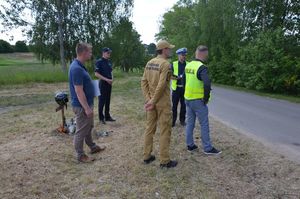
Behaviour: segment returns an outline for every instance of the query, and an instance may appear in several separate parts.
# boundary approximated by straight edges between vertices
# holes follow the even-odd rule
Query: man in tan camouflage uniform
[[[167,59],[171,56],[171,49],[176,46],[169,44],[166,40],[162,40],[157,43],[156,51],[158,55],[154,58],[149,61],[145,67],[144,72],[141,83],[143,93],[145,100],[145,109],[147,114],[145,135],[144,146],[144,163],[148,164],[155,160],[155,156],[151,154],[153,149],[153,138],[157,128],[157,124],[159,121],[160,129],[160,136],[159,140],[160,154],[160,167],[164,168],[169,168],[176,167],[178,161],[170,160],[169,151],[171,132],[172,113],[171,109],[170,88],[170,81],[171,75],[170,64]]]

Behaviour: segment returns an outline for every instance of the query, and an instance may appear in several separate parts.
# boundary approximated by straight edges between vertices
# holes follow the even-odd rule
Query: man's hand
[[[144,109],[147,111],[150,111],[154,109],[154,105],[152,103],[148,102],[144,105]]]
[[[107,79],[106,82],[111,85],[112,85],[113,81],[112,79]]]
[[[101,80],[105,81],[109,84],[112,85],[113,80],[111,79],[109,79],[101,75],[100,73],[96,72],[95,71],[95,76]]]
[[[203,100],[204,104],[208,104],[209,100],[209,98],[204,97]]]
[[[183,75],[182,74],[178,76],[177,80],[179,80],[183,79]]]
[[[75,91],[77,95],[79,101],[84,110],[85,113],[87,117],[92,117],[93,115],[93,111],[89,106],[87,102],[87,100],[85,94],[83,90],[83,86],[81,84],[80,86],[78,85],[73,86],[75,87]]]
[[[85,113],[88,118],[92,117],[93,115],[93,111],[89,106],[86,110],[85,108]]]

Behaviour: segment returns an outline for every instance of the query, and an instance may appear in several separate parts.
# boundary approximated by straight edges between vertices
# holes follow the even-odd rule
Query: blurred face
[[[111,52],[107,51],[109,52],[103,52],[103,56],[105,59],[109,59],[111,55]]]
[[[186,61],[186,54],[179,54],[178,57],[179,61],[182,62]]]
[[[205,51],[199,51],[198,54],[200,59],[204,61],[207,61],[208,59],[208,51],[207,50]]]
[[[172,56],[172,50],[170,48],[167,48],[163,49],[163,55],[167,58],[171,58]]]
[[[88,48],[88,50],[84,52],[83,53],[83,59],[86,61],[91,59],[92,55],[92,48]]]

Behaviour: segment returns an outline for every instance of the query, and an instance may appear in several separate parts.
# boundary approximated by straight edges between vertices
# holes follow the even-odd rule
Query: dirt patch
[[[12,85],[0,89],[0,114],[10,111],[15,110],[22,108],[29,108],[37,106],[44,106],[45,103],[53,102],[56,91],[67,91],[68,93],[68,88],[67,83],[47,84],[43,84],[33,83],[35,84],[30,84],[25,87],[20,85],[10,86]]]
[[[107,150],[102,153],[94,155],[96,161],[91,164],[78,164],[74,156],[72,137],[68,135],[59,134],[53,131],[60,124],[60,115],[54,111],[56,105],[54,101],[42,106],[26,107],[1,114],[0,121],[1,126],[0,133],[0,198],[126,198],[244,198],[300,198],[300,169],[299,165],[288,160],[284,157],[273,153],[267,148],[262,145],[211,118],[211,136],[216,147],[223,150],[222,156],[214,157],[208,157],[199,152],[191,154],[186,151],[185,142],[184,128],[177,126],[173,128],[171,146],[171,157],[179,161],[178,167],[168,170],[160,169],[158,160],[148,166],[142,163],[143,138],[145,114],[142,110],[143,100],[137,87],[125,92],[121,89],[117,92],[113,91],[112,114],[118,122],[100,125],[95,116],[95,131],[114,131],[107,137],[94,138],[96,142],[107,146]],[[45,85],[45,89],[35,87],[23,89],[26,93],[43,91],[47,89],[51,92],[61,86]],[[158,133],[155,138],[154,154],[158,156]],[[195,139],[200,147],[199,125],[195,131]],[[72,112],[69,108],[66,113],[67,118],[74,117]],[[117,82],[115,86],[126,83],[123,79],[120,84]]]
[[[68,83],[57,83],[53,84],[39,83],[30,83],[32,84],[22,85],[5,85],[1,87],[0,88],[0,96],[2,97],[21,96],[31,94],[48,94],[53,93],[53,94],[57,91],[63,90],[68,91]]]

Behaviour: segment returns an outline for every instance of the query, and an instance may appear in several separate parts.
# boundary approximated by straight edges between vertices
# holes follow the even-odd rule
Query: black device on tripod
[[[64,113],[64,109],[66,108],[67,109],[68,96],[66,92],[60,91],[61,92],[57,92],[55,96],[55,100],[59,106],[59,107],[56,108],[56,112],[60,111],[61,109],[62,117],[62,123],[58,129],[57,130],[58,132],[63,133],[69,133],[69,131],[67,127],[66,120]]]

